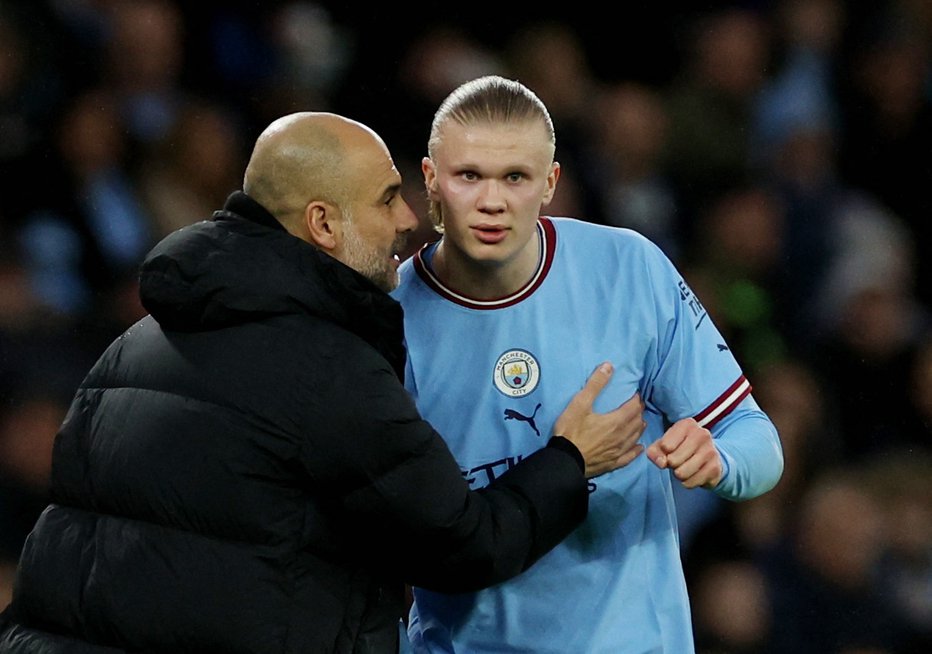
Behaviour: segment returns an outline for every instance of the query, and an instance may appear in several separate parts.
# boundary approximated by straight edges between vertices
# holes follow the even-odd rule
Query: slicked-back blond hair
[[[472,80],[463,84],[450,93],[440,105],[433,118],[428,145],[428,154],[432,157],[441,137],[442,126],[450,119],[462,125],[487,124],[503,124],[518,123],[538,120],[543,123],[551,143],[555,146],[555,133],[553,123],[547,108],[536,94],[520,82],[495,75],[489,75]]]

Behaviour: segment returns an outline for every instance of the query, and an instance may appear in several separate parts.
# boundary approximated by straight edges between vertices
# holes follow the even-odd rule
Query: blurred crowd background
[[[272,119],[297,110],[333,110],[369,124],[385,138],[405,179],[405,196],[424,221],[407,254],[430,238],[419,168],[433,111],[457,83],[492,72],[521,80],[539,94],[553,114],[563,175],[550,213],[636,229],[657,242],[674,260],[732,345],[762,404],[778,425],[785,449],[786,473],[775,491],[750,503],[726,504],[701,491],[678,493],[682,542],[700,654],[909,654],[932,651],[932,244],[928,234],[932,188],[932,2],[812,0],[626,3],[609,12],[580,3],[515,8],[460,3],[401,7],[330,2],[189,2],[166,0],[0,0],[0,606],[7,604],[17,555],[47,497],[51,446],[73,391],[106,344],[143,314],[135,289],[136,268],[146,250],[171,230],[209,217],[237,187],[254,139]]]

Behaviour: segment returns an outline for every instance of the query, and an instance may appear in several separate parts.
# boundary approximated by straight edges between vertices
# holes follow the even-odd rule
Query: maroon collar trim
[[[422,247],[414,256],[413,264],[416,272],[426,285],[447,300],[468,308],[484,310],[499,309],[513,306],[533,294],[547,276],[553,262],[556,246],[556,231],[551,219],[541,216],[537,224],[540,250],[543,254],[535,271],[528,283],[514,293],[504,297],[488,300],[480,300],[463,295],[449,288],[436,276],[423,256],[429,244]]]

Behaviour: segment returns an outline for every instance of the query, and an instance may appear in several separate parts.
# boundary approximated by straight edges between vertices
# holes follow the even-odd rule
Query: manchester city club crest
[[[517,349],[504,352],[498,359],[495,365],[493,377],[494,384],[497,389],[508,397],[519,397],[529,394],[537,387],[540,377],[540,368],[535,356],[524,350]]]

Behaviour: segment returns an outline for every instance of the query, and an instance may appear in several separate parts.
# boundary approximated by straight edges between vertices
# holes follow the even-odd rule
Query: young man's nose
[[[481,191],[479,195],[479,208],[484,211],[503,211],[506,205],[499,180],[491,179],[483,181]]]

